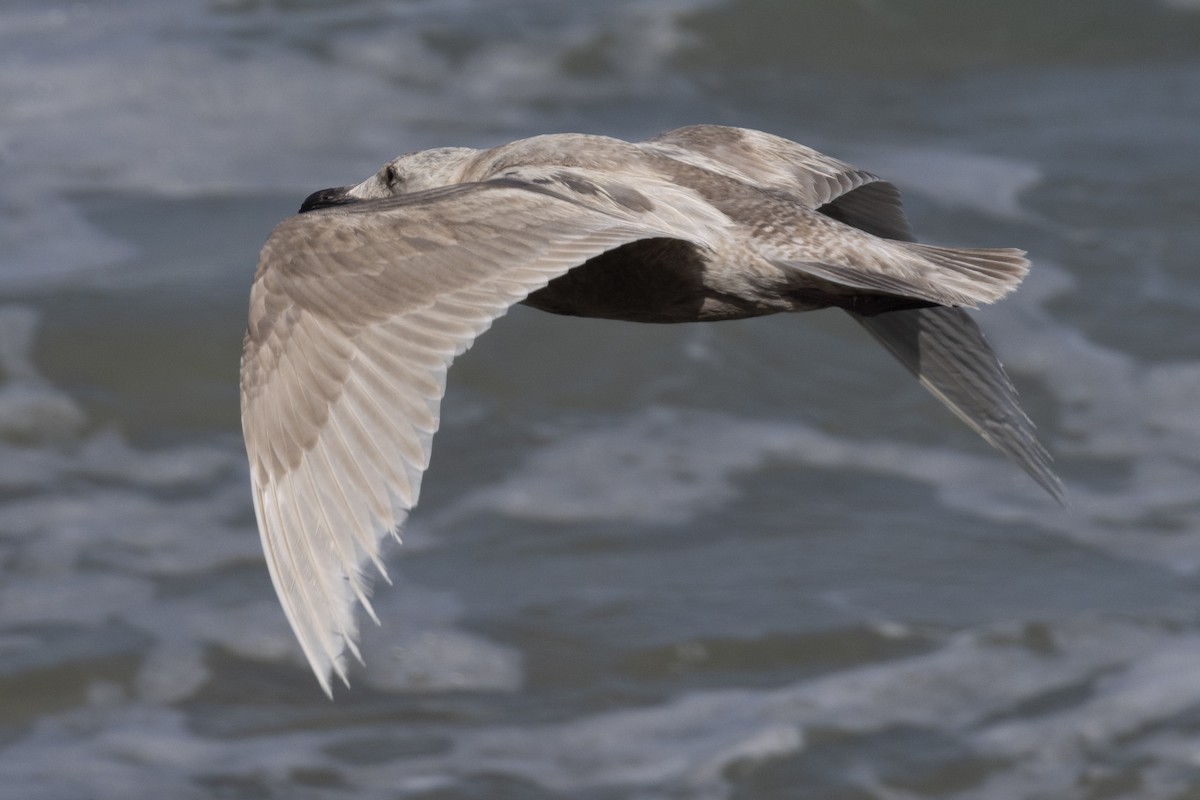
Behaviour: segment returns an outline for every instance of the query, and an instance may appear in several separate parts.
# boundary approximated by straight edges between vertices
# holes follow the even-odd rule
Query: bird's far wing
[[[1019,405],[1016,390],[975,322],[959,308],[924,308],[865,315],[846,310],[919,379],[922,385],[992,445],[1010,457],[1060,503],[1065,503],[1065,492],[1031,423]],[[701,125],[674,130],[642,144],[655,152],[771,190],[792,194],[807,206],[841,222],[886,239],[915,242],[895,186],[871,174],[784,138],[751,130]],[[785,264],[841,284],[878,292],[918,297],[940,304],[971,304],[992,301],[1013,288],[1029,267],[1021,251],[934,248],[915,244],[902,251],[891,250],[884,262],[893,269],[851,270],[828,264]],[[936,282],[920,279],[932,266],[941,278]],[[896,272],[908,262],[908,276]]]
[[[885,313],[873,316],[850,315],[862,325],[918,379],[923,386],[989,443],[1008,456],[1061,504],[1065,505],[1065,489],[1051,467],[1051,457],[1038,440],[1033,424],[1020,406],[1016,390],[979,328],[964,310],[956,308],[928,308]]]
[[[872,174],[790,140],[755,130],[712,125],[696,125],[670,131],[640,144],[643,149],[728,176],[770,191],[784,192],[797,198],[804,206],[877,236],[905,241],[914,241],[912,231],[903,211],[900,194],[894,185]]]
[[[345,650],[356,653],[355,599],[372,615],[363,568],[370,561],[382,572],[381,540],[398,529],[417,500],[422,474],[427,466],[449,363],[507,309],[555,277],[605,251],[646,237],[684,237],[689,233],[649,214],[650,223],[598,192],[579,194],[568,188],[506,179],[315,211],[287,219],[273,231],[263,248],[251,293],[250,314],[241,367],[242,422],[250,466],[255,511],[273,584],[305,655],[327,694],[332,672],[345,679]]]

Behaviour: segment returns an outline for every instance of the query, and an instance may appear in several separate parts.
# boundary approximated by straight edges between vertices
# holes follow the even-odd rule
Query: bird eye
[[[383,181],[388,188],[394,188],[396,184],[400,183],[402,179],[398,171],[394,165],[389,164],[384,169],[381,176]]]

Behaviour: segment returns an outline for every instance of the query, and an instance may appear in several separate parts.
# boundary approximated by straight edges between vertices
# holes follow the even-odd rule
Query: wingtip
[[[322,691],[330,701],[334,700],[332,686],[329,673],[325,673],[314,667],[313,672]]]
[[[322,691],[330,701],[334,700],[333,685],[333,678],[335,674],[346,689],[352,688],[344,665],[340,667],[332,663],[326,668],[322,668],[315,664],[309,664]]]
[[[1034,476],[1036,481],[1057,503],[1063,509],[1070,509],[1071,505],[1065,485],[1059,477],[1052,472],[1049,472],[1047,466],[1047,474],[1040,476]]]

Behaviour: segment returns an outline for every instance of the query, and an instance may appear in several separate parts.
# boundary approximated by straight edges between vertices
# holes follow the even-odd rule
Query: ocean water
[[[1111,3],[775,2],[768,0],[376,0],[114,0],[104,3],[9,0],[0,14],[0,796],[36,800],[327,798],[644,800],[786,798],[837,800],[1187,799],[1200,793],[1200,3],[1182,0]],[[1072,503],[1064,510],[947,414],[849,322],[830,312],[710,325],[655,327],[563,318],[515,308],[454,365],[425,493],[374,601],[383,626],[366,630],[363,667],[327,701],[303,663],[271,589],[254,526],[237,406],[237,368],[250,279],[265,235],[313,189],[359,181],[397,153],[438,145],[485,146],[536,133],[571,130],[640,138],[696,121],[743,125],[786,135],[876,171],[902,186],[915,230],[927,242],[1028,248],[1036,266],[1019,293],[978,315],[1054,454]]]

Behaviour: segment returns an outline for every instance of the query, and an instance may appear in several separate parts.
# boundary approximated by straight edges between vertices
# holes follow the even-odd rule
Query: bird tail
[[[935,267],[943,277],[946,287],[960,287],[964,293],[974,296],[978,302],[989,303],[1000,299],[1017,287],[1027,274],[1030,266],[1023,250],[1012,248],[964,248],[935,246],[905,242],[901,246],[925,262]]]
[[[917,299],[938,305],[971,307],[996,301],[1015,289],[1028,272],[1029,264],[1023,251],[1016,249],[991,249],[947,248],[893,240],[886,240],[886,249],[874,255],[879,263],[873,268],[808,261],[772,260],[776,266],[800,271],[842,286],[868,293],[892,295]]]

